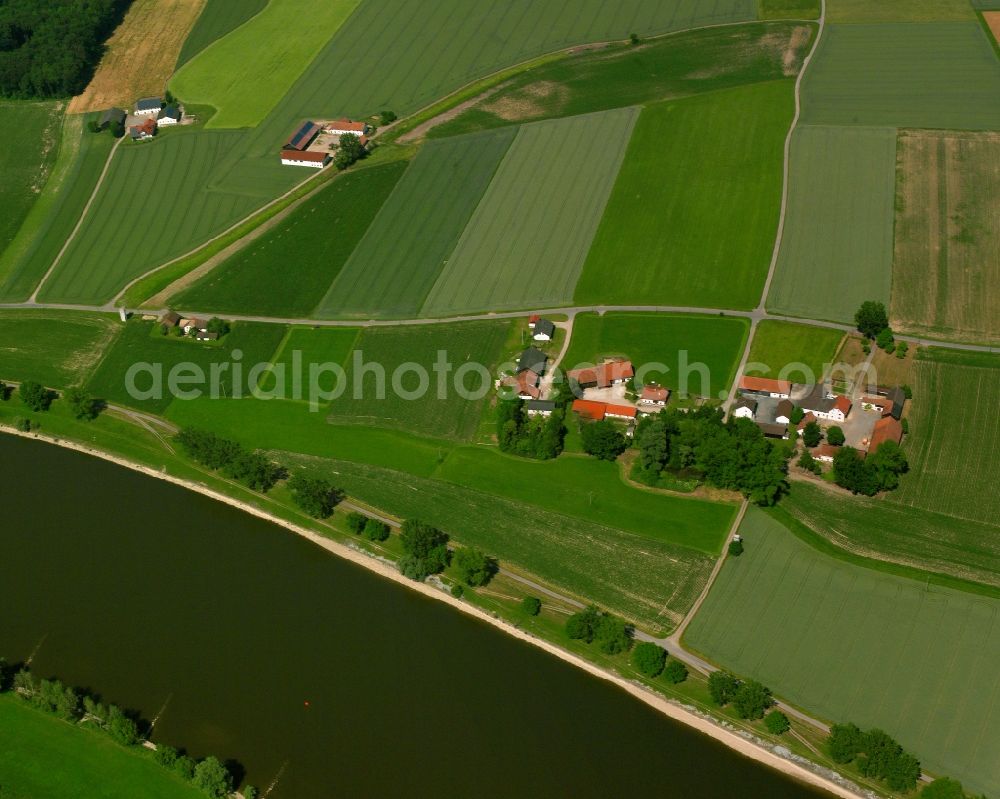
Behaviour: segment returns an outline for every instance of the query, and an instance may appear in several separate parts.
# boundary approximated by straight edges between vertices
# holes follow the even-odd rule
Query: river
[[[0,654],[13,663],[34,654],[33,671],[93,690],[149,719],[159,716],[153,740],[186,747],[193,754],[237,759],[258,787],[278,779],[274,799],[355,796],[572,796],[647,795],[693,799],[827,796],[749,760],[653,710],[619,690],[453,609],[391,583],[274,525],[197,494],[88,456],[38,442],[0,435],[0,586]]]

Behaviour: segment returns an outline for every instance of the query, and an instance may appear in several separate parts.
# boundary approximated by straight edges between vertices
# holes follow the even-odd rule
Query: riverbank
[[[664,715],[713,738],[737,752],[805,783],[841,797],[854,797],[864,795],[835,776],[814,770],[807,764],[790,760],[759,742],[747,739],[746,734],[725,727],[704,715],[604,669],[550,642],[537,637],[466,602],[458,600],[430,585],[414,583],[401,576],[391,564],[386,564],[346,545],[329,539],[310,529],[281,518],[194,481],[173,476],[94,447],[40,433],[23,433],[0,425],[0,431],[60,446],[102,459],[151,477],[156,477],[226,504],[291,531],[323,548],[329,552],[436,600],[442,601],[523,641],[531,644],[592,675],[615,685]]]

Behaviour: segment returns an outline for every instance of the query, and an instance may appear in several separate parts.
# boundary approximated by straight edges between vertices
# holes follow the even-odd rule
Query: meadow
[[[99,796],[103,799],[128,799],[139,796],[155,799],[196,799],[205,795],[175,774],[154,763],[151,752],[140,748],[124,749],[101,732],[69,724],[53,716],[34,709],[12,695],[0,696],[0,783],[5,797],[70,797]]]
[[[623,531],[617,525],[607,526],[576,517],[568,517],[552,509],[437,480],[421,478],[397,471],[319,458],[305,458],[289,453],[278,453],[277,457],[287,463],[307,466],[314,473],[324,474],[354,497],[402,518],[418,518],[444,529],[459,543],[480,548],[498,558],[502,567],[515,567],[537,577],[561,591],[595,603],[651,631],[663,634],[673,629],[694,602],[711,570],[713,558],[694,550]]]
[[[184,42],[177,59],[176,68],[178,69],[211,44],[222,38],[257,14],[267,6],[269,0],[242,0],[235,2],[228,0],[207,0],[202,11]]]
[[[859,305],[868,299],[889,303],[892,267],[896,131],[890,128],[799,126],[793,137],[791,150],[788,211],[776,271],[766,303],[769,310],[801,317],[851,322]]]
[[[1000,295],[992,289],[1000,282],[1000,134],[951,133],[924,131],[908,131],[900,133],[891,313],[895,330],[933,337],[1000,344]]]
[[[633,108],[559,120],[547,121],[521,127],[421,310],[423,316],[443,316],[464,312],[550,306],[569,303],[622,161],[638,114]]]
[[[630,358],[638,371],[645,365],[662,364],[669,368],[666,372],[660,369],[645,369],[641,377],[647,382],[656,382],[677,392],[681,387],[679,368],[683,351],[689,364],[702,363],[707,366],[710,381],[707,386],[697,373],[692,376],[689,391],[693,394],[714,398],[727,393],[735,375],[750,325],[745,319],[711,316],[626,313],[609,312],[603,315],[592,313],[578,314],[574,321],[571,343],[560,367],[565,371],[586,363],[599,363],[604,357],[619,356]]]
[[[891,496],[876,498],[848,495],[803,482],[795,482],[789,495],[782,500],[781,509],[839,548],[863,557],[912,568],[934,575],[931,579],[936,582],[944,575],[1000,588],[1000,528],[992,519],[990,523],[972,521],[899,504]]]
[[[808,371],[805,375],[801,369],[782,374],[782,379],[787,378],[797,382],[816,383],[825,373],[824,366],[833,362],[839,346],[845,335],[840,331],[782,321],[764,320],[757,327],[748,360],[748,368],[755,363],[768,365],[768,369],[753,369],[753,375],[776,377],[790,364],[803,364]]]
[[[346,392],[330,404],[328,419],[334,423],[395,428],[429,436],[467,440],[475,434],[483,408],[493,393],[493,379],[510,327],[509,321],[485,321],[415,327],[386,327],[364,328],[348,363]],[[479,390],[484,381],[475,371],[468,375],[463,385],[470,391],[484,395],[476,400],[460,397],[454,383],[456,371],[440,374],[431,370],[439,357],[442,352],[454,371],[466,363],[482,365],[490,371],[491,377],[485,381],[485,390]],[[427,380],[424,391],[420,392],[421,379],[404,365],[415,365],[424,368]],[[380,366],[382,377],[359,364]],[[416,392],[417,396],[407,397],[408,392]]]
[[[970,3],[966,0],[884,0],[878,3],[872,3],[865,0],[828,0],[828,22],[864,23],[899,22],[967,21],[975,18]]]
[[[175,73],[170,82],[172,92],[186,102],[213,106],[218,110],[207,124],[209,128],[253,127],[260,123],[287,92],[331,38],[355,10],[360,0],[328,0],[318,3],[311,0],[271,0],[268,5],[239,27],[207,46]],[[308,24],[289,24],[289,20],[308,20]]]
[[[797,74],[813,34],[813,27],[794,23],[773,22],[693,30],[643,42],[639,48],[626,43],[575,52],[517,75],[461,113],[430,130],[430,137],[444,137],[481,129],[546,118],[571,116],[633,105],[639,105],[758,82],[774,80]]]
[[[21,225],[45,185],[56,158],[61,132],[62,114],[60,104],[52,102],[1,102],[0,107],[0,139],[5,143],[0,153],[0,173],[4,174],[0,186],[0,251],[4,250],[15,237]]]
[[[210,379],[213,364],[220,364],[219,385],[223,396],[232,396],[234,392],[233,372],[235,363],[242,367],[241,386],[236,386],[245,396],[249,394],[248,372],[257,364],[270,362],[286,332],[285,326],[242,322],[234,324],[230,333],[220,342],[201,343],[190,339],[161,335],[155,323],[136,319],[130,321],[94,372],[86,386],[87,390],[96,397],[154,413],[162,413],[173,402],[185,402],[181,399],[173,400],[168,378],[171,371],[177,364],[189,364],[203,370],[206,382]],[[149,398],[131,396],[126,383],[127,372],[134,364],[152,364],[162,370],[162,388]],[[153,379],[146,369],[135,376],[135,386],[141,393],[154,390]],[[209,386],[198,381],[194,386],[187,383],[178,383],[183,390],[194,389],[209,393]],[[239,349],[243,354],[238,358],[232,354]]]
[[[1000,515],[1000,495],[992,488],[996,469],[994,455],[1000,448],[1000,421],[996,413],[998,393],[1000,389],[1000,360],[995,357],[982,365],[967,365],[937,358],[933,351],[921,349],[916,362],[916,380],[913,386],[914,399],[909,414],[909,435],[903,442],[910,464],[910,473],[904,477],[900,489],[892,494],[892,501],[916,508],[947,514],[957,518],[993,524]]]
[[[307,391],[309,386],[309,366],[314,363],[318,367],[329,364],[345,365],[356,344],[360,332],[358,328],[317,328],[291,327],[273,359],[275,378],[271,381],[266,381],[264,385],[280,390],[279,398],[292,399],[304,402],[308,401]],[[325,372],[320,373],[319,387],[323,391],[333,391],[336,387],[336,376]],[[296,369],[302,369],[301,390],[295,391]]]
[[[78,384],[84,381],[121,329],[116,315],[58,311],[34,310],[0,311],[0,379],[21,381],[33,380],[50,387],[63,388]]]
[[[757,306],[770,260],[780,207],[784,142],[793,114],[793,84],[791,79],[726,90],[647,107],[642,113],[574,295],[578,304],[636,304],[748,309]]]
[[[316,315],[322,318],[341,316],[416,316],[510,146],[516,131],[508,130],[429,144],[421,150],[381,209],[320,304]]]
[[[684,637],[687,643],[720,665],[763,682],[789,702],[829,720],[882,728],[919,757],[925,770],[960,778],[968,791],[996,793],[1000,788],[1000,763],[992,754],[1000,743],[1000,706],[993,699],[996,691],[995,664],[1000,652],[999,600],[939,587],[855,565],[816,551],[763,511],[752,507],[744,520],[745,553],[739,559],[729,559]]]
[[[58,154],[49,179],[31,208],[13,241],[0,255],[0,300],[11,302],[26,300],[50,267],[65,240],[70,234],[91,195],[115,140],[108,134],[94,135],[85,128],[85,115],[65,116]]]
[[[994,101],[1000,92],[1000,63],[980,25],[975,20],[965,22],[861,24],[829,24],[802,87],[802,121],[806,124],[832,124],[930,128],[983,129],[1000,128],[1000,105]]]
[[[260,238],[225,261],[188,288],[170,299],[175,305],[212,311],[285,317],[305,317],[311,314],[336,278],[403,174],[408,162],[401,161],[346,174],[331,182]]]

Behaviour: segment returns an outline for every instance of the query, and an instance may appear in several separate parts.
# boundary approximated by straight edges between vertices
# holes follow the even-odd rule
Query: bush
[[[845,443],[846,439],[844,432],[839,426],[831,426],[827,431],[827,440],[830,445],[835,446],[841,446]]]
[[[464,587],[459,583],[457,583],[452,586],[450,590],[451,596],[457,599],[461,599],[464,595]]]
[[[738,557],[744,553],[744,546],[741,539],[740,541],[735,539],[730,541],[728,548],[729,555],[733,557]]]
[[[804,450],[797,462],[798,467],[816,474],[820,474],[822,470],[820,465],[808,450]]]
[[[393,111],[389,110],[382,110],[379,115],[380,119],[380,124],[383,126],[389,125],[397,119],[397,115]]]
[[[667,653],[662,647],[650,642],[642,642],[636,645],[632,653],[632,664],[638,671],[647,677],[654,678],[660,675],[663,671],[666,663]]]
[[[781,735],[788,731],[791,725],[787,716],[783,713],[779,711],[771,711],[764,719],[765,725],[769,732],[774,735]]]
[[[365,530],[367,525],[368,517],[358,512],[350,512],[345,519],[349,530],[356,535],[361,535]]]
[[[372,518],[368,518],[364,525],[364,536],[367,540],[379,542],[384,541],[390,536],[390,529],[388,524],[377,519]]]
[[[688,677],[689,673],[687,667],[681,662],[675,659],[671,659],[666,666],[664,673],[664,677],[672,684],[678,684],[684,682]]]
[[[521,603],[521,610],[530,616],[535,616],[539,615],[542,605],[541,601],[538,598],[529,596],[524,598]]]

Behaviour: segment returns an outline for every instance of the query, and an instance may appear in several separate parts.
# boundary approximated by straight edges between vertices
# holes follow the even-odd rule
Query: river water
[[[733,753],[721,745],[659,714],[615,688],[499,631],[337,558],[287,531],[202,496],[97,459],[42,443],[0,435],[0,654],[13,663],[34,654],[33,671],[91,689],[149,719],[160,716],[152,739],[186,747],[195,756],[213,754],[238,760],[258,787],[276,781],[274,799],[366,796],[597,797],[625,795],[701,798],[775,799],[826,796]]]

